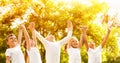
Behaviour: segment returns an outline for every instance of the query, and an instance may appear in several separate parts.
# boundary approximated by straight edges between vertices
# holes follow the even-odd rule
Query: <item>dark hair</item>
[[[29,63],[29,58],[26,48],[24,52],[25,63]]]
[[[64,47],[64,51],[67,52],[67,47],[68,43],[66,43]]]
[[[29,61],[29,57],[27,51],[26,45],[26,41],[24,39],[22,45],[23,46],[25,50],[24,49],[24,53],[25,63],[31,63]]]
[[[6,41],[8,41],[8,38],[12,36],[14,36],[16,35],[12,33],[8,35],[7,34]]]

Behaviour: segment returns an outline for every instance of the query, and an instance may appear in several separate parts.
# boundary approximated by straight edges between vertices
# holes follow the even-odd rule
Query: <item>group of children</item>
[[[108,27],[108,31],[107,34],[103,40],[102,44],[96,48],[95,49],[95,44],[94,42],[90,42],[88,45],[86,32],[87,27],[82,27],[81,30],[82,34],[81,35],[80,41],[79,42],[77,38],[72,36],[72,32],[73,28],[72,24],[69,20],[67,25],[68,31],[67,36],[62,39],[58,41],[56,41],[54,36],[50,34],[45,38],[38,32],[35,29],[35,25],[32,21],[29,25],[28,28],[32,33],[32,40],[30,37],[27,31],[25,26],[23,25],[25,24],[21,24],[19,28],[18,41],[15,35],[13,34],[8,35],[6,39],[7,40],[6,42],[9,47],[6,51],[5,53],[6,57],[6,63],[12,63],[10,62],[15,63],[42,63],[41,56],[39,51],[37,47],[37,42],[36,38],[38,38],[45,48],[46,52],[46,63],[60,63],[60,51],[62,46],[65,45],[65,49],[67,52],[69,56],[69,61],[67,62],[72,63],[81,63],[81,60],[80,49],[82,46],[82,42],[84,42],[85,43],[88,55],[88,63],[102,63],[101,60],[101,55],[102,49],[105,43],[106,42],[107,42],[108,37],[110,33],[112,24],[111,23]],[[20,46],[21,46],[22,39],[22,35],[24,32],[25,41],[22,43],[25,45],[23,45],[25,49],[25,53],[23,54]]]

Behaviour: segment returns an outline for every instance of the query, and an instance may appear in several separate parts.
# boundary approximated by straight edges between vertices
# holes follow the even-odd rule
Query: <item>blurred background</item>
[[[79,40],[80,38],[81,32],[80,27],[83,26],[88,26],[87,33],[88,42],[89,41],[94,41],[98,47],[101,43],[103,38],[106,33],[107,29],[107,23],[111,21],[113,21],[113,26],[112,31],[108,40],[108,41],[103,49],[102,54],[102,63],[120,63],[120,1],[118,0],[0,0],[0,63],[5,63],[5,52],[8,47],[6,44],[6,36],[11,33],[14,33],[17,37],[18,33],[19,25],[22,23],[24,23],[26,27],[28,26],[29,22],[35,22],[35,26],[36,30],[40,32],[45,38],[49,33],[55,35],[57,41],[58,40],[59,40],[66,36],[67,29],[66,29],[68,20],[72,21],[73,25],[73,35],[75,35]],[[64,49],[64,45],[61,49],[61,52],[60,63],[67,63],[68,61],[68,57],[67,53],[65,53]],[[88,57],[86,51],[86,49],[83,42],[83,46],[81,49],[82,63],[87,63]],[[43,45],[38,41],[38,47],[40,51],[43,63],[45,63],[45,50]],[[23,52],[24,50],[24,49],[21,45]],[[24,36],[23,39],[24,41]]]

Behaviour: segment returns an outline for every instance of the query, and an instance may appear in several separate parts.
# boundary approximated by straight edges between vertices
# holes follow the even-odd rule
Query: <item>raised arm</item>
[[[39,39],[44,46],[47,46],[48,45],[48,41],[38,32],[35,30],[34,31],[35,33],[37,38]]]
[[[34,39],[36,41],[36,37],[40,40],[43,45],[46,46],[48,44],[48,41],[41,34],[35,30],[35,28],[33,22],[30,23],[29,27],[28,27],[30,30],[32,30],[33,34],[35,34]],[[35,37],[35,36],[37,36]]]
[[[68,32],[68,33],[66,37],[59,41],[60,45],[62,46],[64,44],[71,38],[72,34],[72,28],[73,30],[72,22],[68,21],[68,26],[67,24]]]
[[[82,32],[83,40],[85,44],[87,50],[87,52],[89,48],[87,38],[86,31],[86,27],[82,27]]]
[[[112,23],[108,23],[108,26],[107,33],[104,38],[101,45],[102,47],[103,48],[109,37],[111,30],[111,28],[113,23],[111,22]]]
[[[29,25],[28,30],[29,28],[32,33],[32,38],[35,43],[35,46],[37,46],[37,44],[36,35],[34,31],[35,29],[35,24],[36,23],[32,22],[30,24],[31,26],[32,24],[31,29]]]
[[[81,35],[78,47],[81,48],[82,46],[83,38],[83,34],[81,34]]]
[[[30,42],[31,40],[27,31],[25,26],[22,24],[21,27],[23,28],[25,40],[26,45],[25,45],[28,50],[30,50]]]
[[[65,45],[66,46],[66,50],[71,47],[71,42],[72,36]]]
[[[22,36],[22,29],[23,28],[19,27],[18,39],[18,44],[21,44]]]

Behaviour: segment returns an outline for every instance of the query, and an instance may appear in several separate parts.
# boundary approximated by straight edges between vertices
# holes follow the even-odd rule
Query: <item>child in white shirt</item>
[[[62,46],[63,45],[68,41],[66,40],[70,40],[69,39],[72,35],[72,24],[69,20],[68,25],[68,33],[66,37],[61,40],[57,42],[55,41],[55,37],[52,35],[50,35],[45,38],[41,35],[39,35],[41,34],[36,31],[35,32],[38,38],[44,46],[46,51],[46,63],[60,63],[60,50]],[[32,25],[31,24],[31,26],[32,26]]]
[[[6,50],[5,54],[6,58],[6,63],[11,63],[9,62],[16,63],[25,63],[24,56],[20,47],[22,35],[22,32],[21,27],[19,30],[18,41],[15,35],[13,34],[8,35],[7,37],[7,41],[6,41],[8,46],[10,47]]]
[[[81,63],[81,58],[80,51],[81,53],[80,49],[82,46],[83,34],[81,34],[81,37],[79,42],[78,40],[75,36],[71,37],[67,44],[65,46],[65,51],[67,51],[69,57],[69,61],[67,62],[72,63]]]
[[[32,35],[33,40],[31,40],[27,31],[24,25],[20,26],[23,28],[25,39],[26,46],[27,52],[29,58],[29,62],[32,63],[42,63],[41,58],[40,52],[39,51],[37,47],[37,43],[36,36],[33,29],[32,31],[31,29]],[[29,23],[32,24],[34,27],[34,24],[33,23]],[[29,29],[30,29],[30,28],[29,27]]]
[[[69,58],[68,63],[81,63],[81,61],[80,48],[81,48],[76,37],[72,37],[72,39],[71,37],[69,41],[65,46],[65,50],[68,54]]]
[[[90,44],[87,43],[86,34],[86,26],[83,30],[83,33],[84,37],[83,35],[83,40],[85,43],[87,49],[88,57],[88,63],[102,63],[101,55],[102,51],[102,49],[107,41],[111,30],[112,24],[112,23],[108,25],[108,28],[107,33],[103,40],[101,45],[96,48],[95,47],[95,43],[93,42],[88,43]]]

